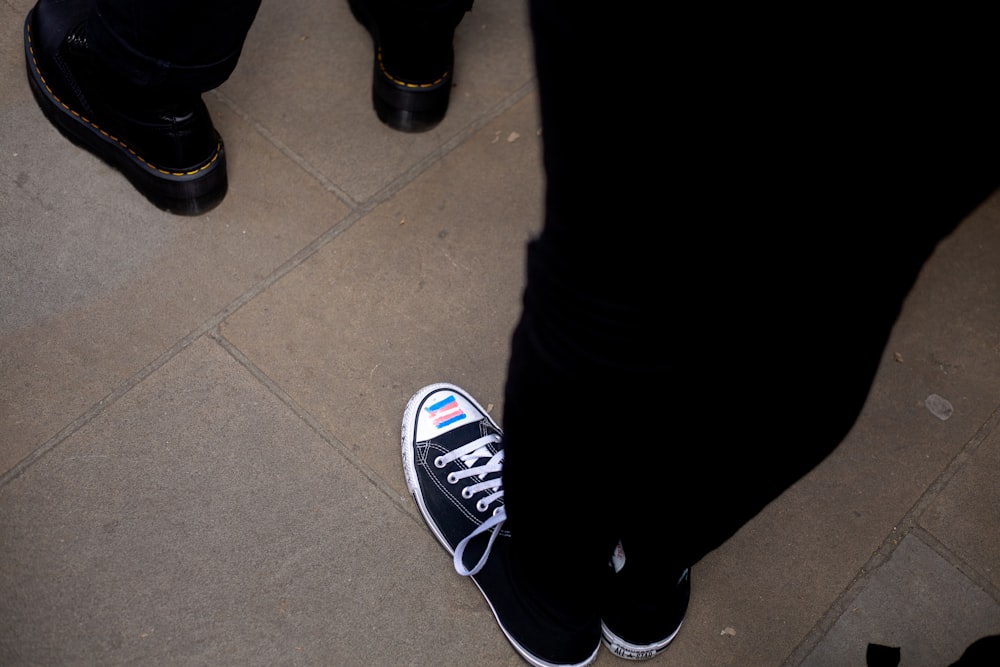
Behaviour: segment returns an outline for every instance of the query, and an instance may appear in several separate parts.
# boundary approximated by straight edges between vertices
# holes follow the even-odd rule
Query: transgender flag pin
[[[445,398],[425,407],[429,417],[436,428],[441,429],[467,417],[453,395],[449,395]]]

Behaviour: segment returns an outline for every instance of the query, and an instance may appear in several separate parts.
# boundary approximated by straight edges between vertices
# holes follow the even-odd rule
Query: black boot
[[[373,104],[377,115],[382,122],[395,129],[406,132],[421,132],[431,129],[442,120],[447,110],[453,79],[454,52],[453,47],[454,32],[466,12],[472,10],[472,0],[441,0],[437,2],[408,3],[397,0],[348,0],[354,17],[370,32],[374,43]]]
[[[45,116],[65,136],[123,173],[135,188],[159,208],[181,215],[196,215],[212,209],[223,199],[227,189],[226,163],[222,139],[216,131],[199,93],[159,93],[122,84],[96,57],[88,40],[86,28],[92,4],[86,0],[63,2],[40,0],[25,19],[24,38],[28,79],[34,95]]]

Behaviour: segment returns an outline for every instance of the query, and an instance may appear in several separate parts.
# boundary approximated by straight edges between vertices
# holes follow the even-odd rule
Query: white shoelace
[[[499,435],[487,435],[473,441],[435,459],[434,465],[441,468],[458,459],[466,466],[466,470],[449,473],[447,480],[450,484],[455,484],[464,478],[475,477],[481,480],[463,488],[461,493],[464,498],[470,499],[476,494],[482,492],[490,492],[476,502],[476,509],[480,512],[487,512],[491,504],[503,497],[502,481],[499,474],[502,470],[503,458],[503,449],[492,454],[486,446],[499,443],[501,439]],[[454,556],[454,565],[457,572],[464,576],[474,575],[480,571],[486,562],[506,516],[504,506],[498,506],[490,517],[456,545]],[[467,568],[463,561],[464,552],[470,541],[480,534],[492,530],[488,543],[479,561],[471,568]],[[484,458],[488,460],[481,465],[477,465],[478,461]],[[484,478],[494,473],[498,473],[489,479]]]

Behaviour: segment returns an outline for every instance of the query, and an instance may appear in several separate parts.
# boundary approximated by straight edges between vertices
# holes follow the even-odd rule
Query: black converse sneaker
[[[691,590],[690,569],[686,567],[677,569],[676,584],[673,579],[667,581],[668,590],[662,593],[648,590],[648,577],[643,577],[635,565],[626,566],[627,559],[620,541],[609,563],[610,573],[602,606],[602,638],[605,645],[615,656],[631,660],[643,660],[652,658],[668,647],[678,633],[687,610]]]
[[[503,527],[506,519],[502,481],[503,450],[501,429],[478,403],[460,388],[447,384],[434,384],[421,389],[408,401],[403,418],[401,446],[406,483],[428,527],[452,557],[457,573],[471,577],[485,598],[506,638],[524,659],[536,667],[585,666],[594,660],[600,647],[600,629],[595,621],[594,627],[563,627],[543,606],[531,603],[530,594],[518,589],[510,564],[510,533]]]

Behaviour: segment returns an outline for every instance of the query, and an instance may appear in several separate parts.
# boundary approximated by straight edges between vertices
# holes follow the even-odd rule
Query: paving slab
[[[996,634],[1000,628],[1000,611],[995,598],[973,583],[950,562],[911,534],[902,539],[889,560],[874,573],[849,607],[819,644],[802,663],[802,667],[826,667],[830,665],[864,665],[869,643],[900,650],[900,667],[944,667],[958,660],[969,645],[984,636]]]
[[[995,592],[1000,590],[1000,551],[997,547],[1000,540],[1000,498],[998,494],[997,472],[1000,468],[1000,429],[996,425],[998,420],[994,419],[981,437],[975,439],[959,461],[953,476],[948,477],[940,492],[929,498],[928,507],[919,515],[919,526],[934,536],[944,548],[960,556],[962,568],[978,581]]]
[[[303,422],[220,346],[203,336],[0,491],[0,595],[4,628],[0,635],[0,664],[147,664],[230,665],[319,664],[439,664],[440,656],[468,656],[469,636],[478,637],[479,658],[490,664],[509,663],[509,650],[484,604],[474,604],[472,584],[440,566],[448,557],[435,544],[440,561],[413,556],[429,547],[425,529]]]
[[[267,277],[345,215],[348,209],[314,180],[288,174],[291,162],[218,103],[210,106],[232,145],[229,196],[217,210],[199,218],[182,218],[158,211],[132,190],[122,176],[71,145],[46,124],[31,100],[24,96],[21,106],[7,116],[36,140],[23,139],[3,150],[19,153],[18,175],[3,179],[3,188],[19,182],[0,223],[4,239],[0,256],[8,277],[0,300],[0,369],[6,380],[0,394],[8,426],[0,454],[0,470],[8,470],[76,418]],[[285,175],[264,182],[246,176],[248,152],[258,165],[280,163]]]
[[[529,96],[495,119],[384,204],[372,211],[261,295],[228,317],[221,326],[222,334],[299,406],[317,419],[402,494],[406,494],[398,448],[402,411],[410,396],[426,384],[446,380],[465,387],[501,415],[503,382],[510,335],[518,317],[523,284],[525,243],[540,224],[542,199],[538,129],[535,96]]]
[[[24,74],[20,26],[24,16],[2,6],[10,21],[4,21],[4,101],[0,152],[13,158],[0,163],[0,238],[0,262],[3,278],[0,300],[0,402],[4,436],[0,441],[0,474],[12,468],[81,415],[263,280],[350,212],[341,201],[211,94],[205,98],[228,147],[230,194],[216,210],[196,218],[182,218],[156,210],[114,170],[68,142],[45,120],[31,96]]]
[[[350,201],[365,202],[413,168],[418,170],[497,109],[510,105],[510,100],[533,90],[534,73],[525,2],[478,0],[455,32],[456,59],[451,103],[444,121],[427,133],[403,134],[384,126],[376,117],[371,106],[372,48],[368,32],[352,17],[347,1],[301,0],[264,0],[235,73],[219,90],[235,105],[249,113],[267,134],[291,149]]]

